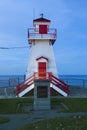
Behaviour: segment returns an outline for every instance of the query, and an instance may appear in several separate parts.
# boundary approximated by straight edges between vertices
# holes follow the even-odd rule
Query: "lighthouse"
[[[57,69],[54,55],[53,50],[53,45],[55,41],[57,36],[56,29],[50,29],[50,25],[51,21],[47,19],[43,18],[43,15],[42,17],[37,19],[33,20],[33,24],[34,28],[30,28],[28,31],[28,40],[30,46],[31,46],[30,50],[31,48],[29,63],[27,70],[26,77],[27,78],[35,72],[38,72],[39,76],[39,77],[44,75],[45,77],[46,73],[47,72],[51,72],[56,76],[58,76],[57,71]]]
[[[43,17],[43,13],[41,16],[42,17],[33,20],[33,28],[29,28],[28,31],[28,42],[30,46],[30,54],[28,66],[26,74],[26,78],[25,81],[17,86],[17,96],[20,97],[24,96],[26,94],[37,86],[36,84],[40,84],[39,86],[43,86],[44,83],[46,87],[46,83],[49,84],[50,95],[52,95],[52,88],[60,94],[66,97],[68,96],[68,88],[67,84],[62,81],[58,78],[58,74],[57,69],[55,58],[53,50],[53,46],[55,43],[57,36],[57,32],[56,28],[50,28],[51,20],[48,19]],[[44,88],[43,90],[45,93],[45,87],[42,88]],[[46,82],[47,79],[49,83]],[[38,83],[35,81],[38,80]],[[43,96],[43,93],[42,94]],[[42,85],[41,84],[42,83]]]

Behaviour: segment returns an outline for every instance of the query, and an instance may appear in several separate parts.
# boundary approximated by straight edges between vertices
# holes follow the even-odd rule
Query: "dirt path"
[[[30,114],[10,114],[12,115],[7,114],[3,115],[1,114],[0,116],[5,117],[7,117],[11,120],[9,122],[4,124],[0,124],[0,130],[14,130],[18,128],[20,128],[25,125],[28,124],[30,124],[41,120],[53,118],[60,117],[65,117],[76,116],[83,115],[87,115],[87,112],[83,112],[73,113],[58,113],[57,110],[48,110],[50,111],[46,110],[48,111],[34,111]]]

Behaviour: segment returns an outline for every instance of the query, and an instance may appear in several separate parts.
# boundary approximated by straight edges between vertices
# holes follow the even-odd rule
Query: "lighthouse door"
[[[38,62],[38,70],[39,78],[44,79],[46,78],[46,62]]]

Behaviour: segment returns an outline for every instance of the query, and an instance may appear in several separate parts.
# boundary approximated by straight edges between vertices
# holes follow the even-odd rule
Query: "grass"
[[[66,105],[68,109],[62,109],[61,113],[62,112],[87,112],[87,98],[52,98],[51,100],[52,108],[57,108],[61,103],[65,105],[65,107]],[[26,103],[31,104],[33,104],[33,99],[31,98],[16,98],[12,99],[0,99],[0,114],[8,114],[23,113],[27,113],[27,112],[20,108],[18,110],[18,104],[28,104]]]
[[[9,119],[4,117],[0,117],[0,124],[1,124],[11,121]]]
[[[52,104],[54,104],[51,106],[55,106],[56,104],[56,108],[60,103],[63,103],[66,107],[67,105],[68,110],[66,109],[65,111],[65,108],[63,112],[87,112],[87,98],[52,98],[54,99],[50,99],[52,100]]]
[[[75,117],[77,116],[72,116],[74,117],[64,118],[58,118],[46,120],[37,122],[38,123],[32,123],[34,124],[27,125],[23,128],[17,130],[87,130],[87,116],[81,116],[83,117],[79,116]]]
[[[18,110],[17,111],[18,104],[27,103],[31,103],[29,104],[33,103],[33,99],[31,98],[32,99],[28,98],[16,98],[12,99],[0,99],[0,114],[11,114],[20,113],[24,113],[23,109],[22,111],[21,108]]]
[[[34,123],[30,125],[26,125],[24,128],[18,129],[21,130],[36,130],[34,129],[39,130],[86,130],[87,128],[87,116],[72,116],[74,117],[66,118],[58,118],[46,120],[37,122],[38,123]],[[61,113],[62,112],[87,112],[87,98],[51,98],[51,100],[52,108],[56,108],[56,110],[61,103],[65,105],[69,109],[62,109]],[[26,103],[24,104],[30,103],[28,104],[33,104],[33,99],[31,98],[15,98],[13,99],[0,99],[0,114],[13,114],[20,113],[24,113],[26,112],[21,109],[20,107],[17,112],[18,104],[22,104]],[[0,117],[0,123],[5,123],[5,122],[9,121],[9,119]]]

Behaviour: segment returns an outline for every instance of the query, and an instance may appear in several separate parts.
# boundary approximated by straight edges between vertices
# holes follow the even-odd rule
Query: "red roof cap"
[[[43,58],[44,59],[48,61],[48,58],[47,58],[43,56],[36,58],[36,60],[39,60]]]
[[[33,20],[33,22],[49,22],[51,21],[45,18],[41,18],[43,17]]]

